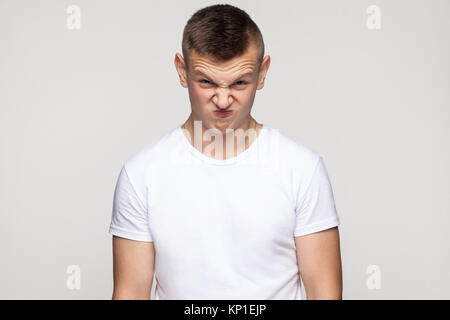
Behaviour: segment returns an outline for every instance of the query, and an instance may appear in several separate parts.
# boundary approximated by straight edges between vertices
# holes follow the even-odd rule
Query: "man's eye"
[[[205,84],[212,84],[212,82],[209,82],[211,81],[205,79],[202,79],[201,78],[200,83]],[[238,85],[238,86],[242,86],[246,84],[246,82],[241,80],[234,83]]]

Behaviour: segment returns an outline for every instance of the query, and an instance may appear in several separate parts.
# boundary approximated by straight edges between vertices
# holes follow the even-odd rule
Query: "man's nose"
[[[222,109],[226,108],[230,105],[231,105],[233,101],[233,97],[230,94],[230,92],[228,88],[218,88],[215,95],[213,99],[213,101],[216,105]]]

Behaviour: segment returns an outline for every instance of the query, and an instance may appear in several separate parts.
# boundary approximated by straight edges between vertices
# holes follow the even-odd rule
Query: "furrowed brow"
[[[244,77],[248,76],[253,75],[253,72],[251,71],[249,71],[242,74],[237,77],[236,77],[234,81],[236,81]],[[202,72],[198,70],[195,70],[194,73],[194,75],[196,75],[204,77],[208,79],[212,79],[210,77],[206,75]]]
[[[210,77],[207,76],[202,72],[198,70],[194,70],[194,75],[202,76],[208,78]]]
[[[251,71],[244,73],[238,76],[236,79],[237,80],[244,77],[248,76],[253,75],[253,72]]]

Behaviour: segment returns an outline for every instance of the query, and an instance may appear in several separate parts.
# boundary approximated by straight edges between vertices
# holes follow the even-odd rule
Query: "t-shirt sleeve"
[[[300,236],[328,229],[339,225],[340,222],[335,205],[332,187],[321,155],[318,160],[308,186],[303,195],[300,195],[295,212],[296,218],[294,236]]]
[[[150,242],[153,241],[150,229],[149,219],[147,209],[142,198],[139,197],[127,172],[126,166],[124,165],[121,170],[117,181],[114,193],[112,215],[109,231],[110,234],[129,239],[134,240]]]

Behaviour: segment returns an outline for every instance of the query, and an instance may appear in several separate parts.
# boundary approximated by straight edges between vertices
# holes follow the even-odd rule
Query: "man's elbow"
[[[342,300],[342,286],[336,285],[331,285],[329,286],[325,285],[321,285],[323,286],[318,286],[314,288],[305,288],[306,290],[306,299],[309,300]]]
[[[147,291],[137,290],[133,290],[118,288],[120,289],[114,289],[113,292],[112,296],[112,300],[150,300],[151,296],[150,291],[146,290]]]
[[[342,294],[338,292],[334,292],[326,291],[327,292],[323,292],[311,294],[307,294],[306,300],[342,300]]]

